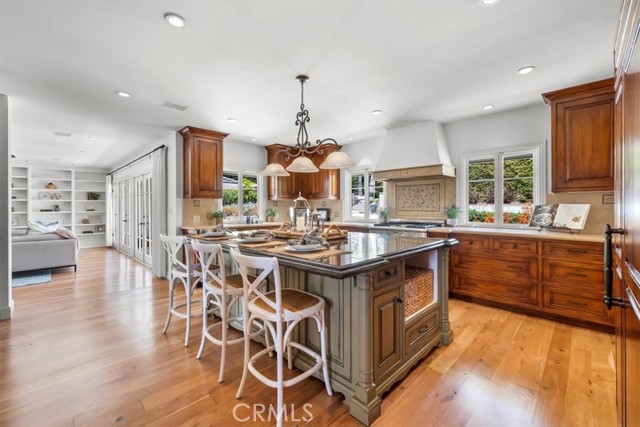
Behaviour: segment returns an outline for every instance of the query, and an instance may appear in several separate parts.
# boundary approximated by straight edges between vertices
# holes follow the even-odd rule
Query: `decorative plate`
[[[315,245],[289,245],[284,248],[285,250],[295,252],[310,252],[317,251],[325,249],[325,247],[321,245],[317,244]]]

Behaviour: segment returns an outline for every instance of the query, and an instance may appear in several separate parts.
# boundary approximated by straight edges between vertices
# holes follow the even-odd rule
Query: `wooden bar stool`
[[[191,303],[194,291],[197,285],[202,279],[202,268],[200,264],[191,262],[189,242],[187,238],[183,236],[167,236],[160,233],[160,238],[165,249],[169,256],[170,261],[169,282],[169,307],[166,321],[162,333],[166,333],[173,315],[180,318],[186,319],[186,323],[185,346],[188,346],[188,342],[190,330],[190,323],[191,317],[197,317],[201,314],[192,315],[191,308]],[[182,283],[185,290],[186,302],[179,304],[174,304],[174,292],[177,281]],[[180,253],[184,251],[185,262],[180,261]],[[180,310],[184,308],[184,312]]]
[[[244,342],[244,337],[228,340],[227,335],[227,330],[231,321],[244,321],[244,312],[239,316],[231,317],[231,310],[234,304],[243,298],[243,289],[242,278],[240,274],[230,275],[226,274],[223,251],[221,245],[206,243],[192,242],[191,246],[204,273],[202,280],[203,286],[202,311],[203,318],[202,335],[199,351],[196,359],[201,359],[206,339],[221,347],[221,358],[218,382],[223,382],[227,346]],[[260,324],[258,330],[250,334],[251,339],[264,332],[267,346],[270,346],[264,324]],[[221,322],[209,324],[209,314],[213,313],[217,306]],[[212,329],[221,326],[221,339],[214,337]],[[250,281],[256,278],[250,275]],[[266,281],[260,285],[265,286]],[[241,305],[242,310],[245,305]]]
[[[326,339],[324,313],[324,300],[318,296],[298,290],[281,288],[279,265],[276,257],[259,257],[243,255],[233,247],[231,251],[232,258],[237,265],[243,281],[245,313],[249,313],[249,321],[245,322],[245,351],[243,375],[236,397],[240,398],[244,388],[248,370],[263,384],[277,389],[277,427],[282,425],[284,407],[283,396],[284,387],[295,385],[322,369],[325,384],[328,395],[333,395],[329,379],[326,355]],[[290,340],[292,332],[297,324],[305,318],[311,318],[315,320],[321,339],[321,355],[306,347]],[[295,377],[284,381],[283,364],[283,354],[285,346],[287,347],[289,368],[292,368],[291,351],[292,346],[315,359],[316,364],[308,370]],[[250,357],[248,326],[254,319],[262,319],[272,335],[274,345],[269,346]],[[264,375],[254,367],[254,361],[275,350],[277,355],[277,371],[275,380]],[[259,284],[273,272],[274,291],[264,293]],[[248,273],[249,269],[255,270],[258,275],[253,281]]]

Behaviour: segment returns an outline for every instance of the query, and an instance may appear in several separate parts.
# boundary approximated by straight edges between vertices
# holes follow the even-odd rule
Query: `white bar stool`
[[[244,342],[244,337],[228,340],[227,335],[227,330],[231,321],[244,320],[244,312],[239,316],[231,318],[231,310],[234,304],[243,297],[243,287],[241,274],[227,275],[225,265],[223,251],[221,245],[208,243],[192,242],[191,247],[195,251],[198,262],[204,271],[203,284],[202,313],[203,317],[202,336],[199,350],[196,359],[201,359],[206,339],[221,347],[221,358],[218,382],[223,382],[227,346]],[[218,306],[221,323],[208,324],[208,315],[212,313]],[[269,346],[268,336],[264,324],[260,324],[258,330],[250,334],[250,339],[264,332],[266,345]],[[221,339],[216,338],[213,334],[212,329],[221,326]],[[256,278],[250,275],[250,281]],[[265,286],[266,281],[260,285]],[[210,307],[210,303],[215,307]],[[244,309],[244,304],[240,307]]]
[[[197,285],[202,280],[202,268],[200,264],[191,262],[189,243],[187,237],[183,236],[167,236],[160,233],[160,238],[165,249],[169,255],[170,260],[169,283],[169,307],[166,321],[162,333],[165,334],[168,328],[173,314],[180,318],[186,319],[186,323],[185,346],[188,346],[188,342],[190,330],[190,323],[191,317],[197,317],[201,314],[192,315],[191,310],[191,303],[194,291]],[[180,281],[184,286],[186,298],[186,303],[174,304],[174,292],[177,281]],[[185,264],[180,259],[180,252],[184,251]],[[185,308],[184,312],[180,309]]]
[[[274,257],[261,257],[242,255],[236,248],[232,248],[231,254],[239,269],[243,282],[245,313],[249,313],[249,321],[245,323],[245,356],[243,374],[236,398],[240,398],[244,388],[248,370],[263,384],[277,389],[277,427],[282,425],[284,405],[283,398],[283,388],[297,384],[322,369],[325,384],[328,395],[333,395],[330,383],[326,357],[326,339],[324,313],[324,300],[316,295],[294,289],[281,289],[280,274],[278,260]],[[290,341],[291,334],[297,324],[305,318],[311,318],[315,320],[321,339],[321,355],[298,343]],[[288,353],[288,367],[292,369],[291,348],[297,348],[315,359],[317,363],[308,370],[295,377],[284,381],[283,366],[283,353],[286,345]],[[271,333],[275,343],[250,357],[249,337],[247,329],[254,319],[262,319]],[[254,367],[254,361],[275,350],[277,354],[277,375],[275,380],[268,378]],[[264,294],[259,285],[272,272],[275,290]],[[254,269],[258,275],[253,281],[248,274],[248,269]]]

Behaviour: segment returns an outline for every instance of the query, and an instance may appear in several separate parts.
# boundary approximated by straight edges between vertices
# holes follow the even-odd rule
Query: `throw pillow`
[[[47,233],[52,232],[57,230],[60,225],[60,221],[56,220],[57,221],[28,221],[28,226],[29,230],[34,230],[43,233]]]

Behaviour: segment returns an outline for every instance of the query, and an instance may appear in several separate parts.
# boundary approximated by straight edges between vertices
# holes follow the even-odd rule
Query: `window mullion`
[[[504,155],[499,152],[495,158],[495,170],[494,196],[495,210],[495,224],[499,225],[503,224],[503,210],[504,180],[503,161]]]

